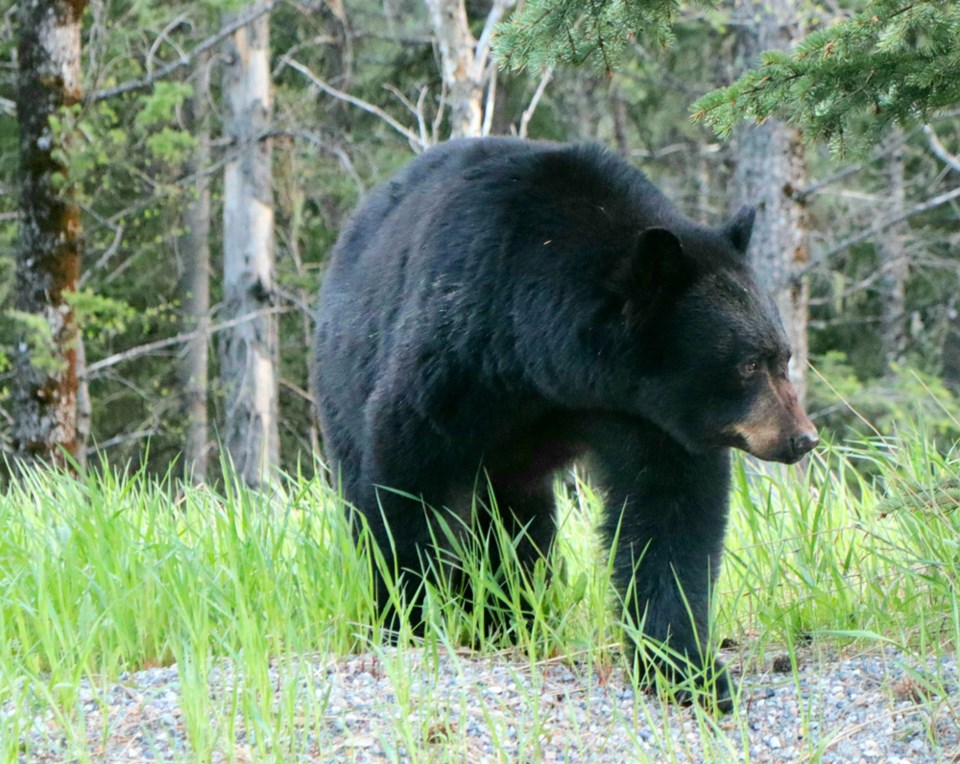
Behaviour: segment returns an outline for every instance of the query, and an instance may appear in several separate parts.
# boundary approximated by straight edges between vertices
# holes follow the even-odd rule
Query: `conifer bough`
[[[928,120],[937,113],[960,105],[960,3],[950,0],[869,0],[858,13],[849,14],[809,34],[792,52],[766,51],[758,65],[731,85],[706,94],[692,106],[693,120],[707,122],[722,137],[727,137],[742,119],[761,123],[774,115],[802,129],[807,139],[831,142],[839,150],[869,146],[893,123],[905,126]],[[500,25],[494,46],[501,61],[511,69],[544,69],[559,64],[598,63],[611,71],[622,57],[628,43],[640,34],[652,42],[664,46],[672,40],[671,30],[680,6],[673,0],[528,0],[512,18]]]
[[[544,70],[559,64],[599,63],[609,72],[617,65],[627,45],[640,33],[657,45],[664,46],[673,40],[671,29],[679,8],[678,0],[530,0],[519,11],[499,26],[493,47],[501,61],[511,68],[517,70],[528,68]]]
[[[953,0],[871,0],[861,11],[808,35],[792,52],[767,51],[758,66],[728,87],[707,94],[692,106],[693,119],[709,123],[722,138],[728,135],[739,121],[746,119],[760,123],[776,115],[803,130],[808,140],[829,141],[837,149],[870,146],[892,123],[904,126],[927,121],[937,113],[960,104],[960,5]]]

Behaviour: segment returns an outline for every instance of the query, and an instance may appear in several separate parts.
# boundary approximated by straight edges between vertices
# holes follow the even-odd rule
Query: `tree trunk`
[[[809,260],[807,211],[797,192],[805,187],[806,173],[803,148],[798,131],[778,120],[770,119],[761,125],[743,127],[736,137],[734,149],[734,185],[738,203],[756,205],[758,214],[750,246],[750,257],[761,285],[773,295],[779,309],[793,352],[789,374],[802,400],[805,396],[808,347],[807,336],[809,289],[807,280],[797,275]],[[800,35],[799,23],[800,10],[795,0],[774,0],[761,4],[740,0],[735,0],[735,67],[737,75],[758,64],[761,51],[775,49],[786,50]]]
[[[450,110],[450,138],[481,136],[483,112],[482,107],[482,83],[475,69],[475,49],[477,42],[470,31],[464,0],[425,0],[440,52],[442,80]]]
[[[210,84],[210,61],[205,55],[198,63],[193,79],[193,94],[186,106],[186,123],[197,144],[186,166],[187,174],[193,178],[192,197],[184,214],[184,232],[180,244],[183,261],[183,271],[179,290],[182,297],[182,324],[184,330],[196,332],[196,336],[185,345],[180,362],[180,380],[186,429],[184,448],[184,470],[186,479],[199,483],[206,481],[209,451],[208,426],[208,358],[210,315],[210,293],[209,289],[210,263],[209,239],[211,206],[208,170],[210,165],[210,125],[209,112]]]
[[[68,141],[71,118],[63,111],[81,100],[81,19],[86,3],[82,0],[21,0],[18,5],[19,36],[17,105],[20,133],[20,215],[15,304],[24,328],[15,344],[12,392],[13,446],[18,463],[42,462],[64,464],[64,454],[77,455],[78,326],[74,312],[66,302],[66,295],[76,290],[80,267],[81,244],[80,213],[67,167],[61,157],[69,156]],[[55,131],[50,124],[53,117],[58,118],[63,129]]]
[[[245,318],[223,334],[220,345],[222,382],[226,397],[222,440],[237,473],[248,485],[258,485],[270,478],[279,461],[277,362],[278,358],[277,320],[272,308],[274,300],[274,214],[272,192],[271,141],[265,137],[271,118],[271,91],[269,57],[269,16],[265,14],[233,35],[228,44],[224,92],[226,107],[226,130],[231,143],[224,179],[224,320]]]
[[[905,242],[906,223],[901,223],[884,231],[877,241],[880,263],[881,337],[885,368],[888,372],[891,364],[902,361],[907,348],[907,334],[905,288],[909,272]],[[888,202],[877,207],[880,221],[904,217],[906,210],[904,148],[901,131],[897,129],[891,139],[899,144],[889,156],[886,163],[888,186],[886,194]]]
[[[450,106],[450,138],[457,138],[479,135],[483,119],[483,88],[474,71],[474,49],[477,43],[470,31],[470,25],[467,19],[467,10],[463,0],[426,0],[427,7],[440,50],[440,65],[444,88],[447,92],[447,102]]]
[[[471,34],[465,0],[425,0],[441,58],[441,71],[446,103],[450,106],[450,138],[473,137],[488,134],[493,121],[495,102],[496,68],[490,57],[490,46],[494,29],[508,8],[515,4],[515,0],[492,0],[479,41]],[[483,104],[485,87],[487,90],[487,104]]]

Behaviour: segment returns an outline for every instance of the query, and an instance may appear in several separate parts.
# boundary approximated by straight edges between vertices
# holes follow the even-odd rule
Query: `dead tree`
[[[249,485],[260,485],[279,464],[278,403],[278,330],[274,304],[274,213],[270,140],[266,135],[271,119],[272,100],[270,70],[269,15],[264,14],[234,33],[227,44],[224,95],[226,107],[226,131],[230,140],[230,157],[224,169],[224,228],[223,319],[245,318],[222,335],[220,346],[221,378],[226,397],[221,438],[238,475]]]

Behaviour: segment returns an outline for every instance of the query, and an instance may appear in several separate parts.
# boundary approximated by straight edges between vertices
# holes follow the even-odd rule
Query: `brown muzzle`
[[[791,464],[796,462],[817,445],[819,441],[817,430],[800,403],[792,383],[784,377],[774,376],[766,371],[763,388],[744,420],[732,428],[737,436],[739,447],[760,459]]]

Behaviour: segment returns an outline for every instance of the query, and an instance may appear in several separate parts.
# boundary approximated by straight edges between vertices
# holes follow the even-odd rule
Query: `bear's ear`
[[[641,233],[633,250],[620,260],[611,276],[610,285],[613,291],[624,300],[622,311],[628,322],[635,325],[649,323],[694,282],[696,271],[696,265],[683,250],[681,243],[677,236],[668,230],[661,228],[648,228]]]
[[[728,239],[739,253],[746,254],[750,240],[756,216],[756,211],[755,207],[744,205],[738,212],[732,220],[727,224],[723,230]]]

